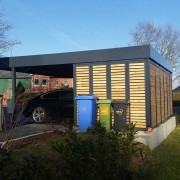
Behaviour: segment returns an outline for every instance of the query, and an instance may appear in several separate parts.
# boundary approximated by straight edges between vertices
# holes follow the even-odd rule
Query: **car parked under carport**
[[[73,89],[69,88],[61,88],[63,89],[59,89],[40,94],[30,99],[28,99],[24,108],[23,113],[26,117],[32,116],[33,120],[37,123],[42,123],[48,121],[55,120],[57,117],[57,119],[60,123],[63,119],[68,118],[70,118],[73,122],[74,112],[74,108],[73,93]]]

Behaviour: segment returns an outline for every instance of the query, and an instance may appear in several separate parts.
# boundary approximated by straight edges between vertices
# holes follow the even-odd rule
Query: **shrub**
[[[11,179],[11,177],[13,177],[15,172],[13,168],[13,171],[12,168],[15,163],[14,161],[13,163],[12,157],[13,153],[11,152],[7,152],[7,150],[2,148],[0,148],[0,179]]]
[[[128,179],[131,173],[129,166],[132,158],[135,152],[134,141],[134,134],[135,136],[134,125],[128,125],[119,133],[112,131],[106,131],[104,127],[99,122],[96,125],[87,131],[87,133],[78,133],[73,130],[67,130],[67,136],[64,141],[55,141],[52,145],[53,149],[60,153],[61,157],[62,169],[62,178],[72,179],[94,179],[92,178],[101,179],[117,179],[121,177],[121,179]]]
[[[16,157],[16,155],[14,160],[12,160],[12,152],[7,153],[7,151],[0,148],[0,179],[36,179],[40,180],[51,179],[79,179],[77,180],[86,179],[104,179],[102,180],[111,179],[129,179],[131,176],[131,169],[130,164],[132,159],[135,154],[135,147],[134,136],[136,132],[134,130],[134,125],[130,124],[126,126],[118,133],[112,130],[106,131],[105,127],[100,123],[98,123],[95,125],[86,132],[81,132],[77,133],[73,128],[72,124],[69,125],[66,131],[60,139],[55,140],[51,142],[51,146],[54,151],[52,152],[57,155],[56,158],[51,157],[47,159],[39,155],[32,151],[32,153],[21,155]]]

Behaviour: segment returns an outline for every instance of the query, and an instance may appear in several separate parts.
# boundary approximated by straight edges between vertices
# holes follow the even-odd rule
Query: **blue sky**
[[[5,19],[14,26],[9,35],[12,39],[19,39],[22,43],[16,46],[8,52],[7,51],[6,56],[11,56],[11,51],[13,56],[56,53],[108,48],[121,47],[127,46],[131,41],[130,33],[138,22],[150,21],[157,25],[164,25],[168,23],[178,30],[180,29],[180,0],[100,0],[24,0],[2,0],[0,5],[4,10]]]

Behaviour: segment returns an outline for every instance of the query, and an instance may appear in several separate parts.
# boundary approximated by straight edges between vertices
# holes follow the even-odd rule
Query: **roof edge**
[[[159,51],[158,53],[157,50],[150,45],[149,46],[150,54],[150,58],[155,62],[157,63],[172,73],[173,72],[173,68],[171,63],[160,54],[159,55]]]

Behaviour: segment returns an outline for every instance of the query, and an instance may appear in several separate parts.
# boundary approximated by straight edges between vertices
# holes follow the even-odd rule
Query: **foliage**
[[[180,71],[179,69],[180,61],[180,31],[175,30],[171,25],[167,25],[164,27],[158,27],[156,26],[152,23],[146,22],[142,22],[144,23],[138,23],[135,28],[135,30],[131,33],[132,37],[132,44],[135,45],[145,45],[150,44],[163,56],[173,65],[175,72],[176,75],[179,75]]]
[[[20,80],[16,88],[16,95],[15,93],[16,97],[16,98],[20,95],[24,93],[25,93],[25,88],[21,81]]]
[[[137,176],[135,176],[139,179],[151,179],[156,180],[156,179],[160,180],[169,179],[176,180],[174,179],[179,179],[180,175],[179,166],[180,168],[180,125],[178,125],[174,131],[168,136],[166,140],[162,142],[163,143],[151,152],[151,158],[153,159],[153,163],[150,163],[150,162],[146,160],[144,165],[139,169],[139,172]]]
[[[25,180],[45,180],[52,179],[50,178],[56,179],[56,174],[59,174],[54,170],[58,170],[51,165],[50,167],[49,165],[42,157],[32,154],[30,154],[22,158],[22,160],[20,164],[18,164],[18,168],[16,170],[16,174],[14,177],[14,179]],[[55,167],[57,168],[56,165]]]
[[[134,141],[133,142],[135,132],[132,124],[125,127],[120,133],[116,133],[113,131],[105,131],[105,128],[99,123],[92,127],[85,133],[77,132],[70,126],[63,135],[56,139],[40,145],[29,147],[19,151],[7,153],[7,150],[0,149],[0,179],[21,179],[25,180],[32,179],[44,180],[49,179],[125,179],[150,179],[179,179],[180,173],[179,169],[180,165],[180,158],[179,154],[180,150],[180,125],[178,125],[175,131],[159,146],[154,151],[150,151],[147,147],[143,146],[143,151],[146,156],[138,165],[137,158],[133,168],[130,164],[136,155],[134,154],[136,145]],[[133,172],[133,177],[131,176]]]
[[[127,179],[131,177],[132,173],[132,168],[130,168],[130,164],[135,153],[135,146],[134,137],[135,133],[133,124],[128,125],[123,128],[121,132],[117,133],[112,130],[107,132],[105,128],[100,122],[95,125],[86,132],[78,132],[73,128],[72,124],[68,124],[66,131],[57,139],[48,143],[51,146],[47,148],[32,148],[32,146],[30,151],[24,150],[21,152],[17,152],[13,158],[9,158],[9,157],[5,150],[3,155],[4,159],[1,164],[4,168],[4,175],[9,174],[6,178],[15,179],[39,179],[95,179],[119,179],[120,176],[122,180],[123,179]],[[11,164],[16,163],[13,165]]]
[[[9,173],[9,167],[11,167],[14,163],[12,159],[12,152],[8,152],[4,149],[0,148],[0,179],[7,179],[14,175],[15,171],[12,171],[12,173]]]
[[[72,179],[72,177],[75,179],[94,179],[92,178],[101,179],[116,179],[119,177],[126,180],[131,173],[129,167],[132,158],[135,152],[134,135],[134,125],[128,125],[128,128],[119,133],[113,132],[115,131],[110,131],[106,132],[105,128],[98,122],[93,128],[89,129],[87,133],[78,133],[74,130],[68,130],[68,134],[64,141],[58,141],[54,142],[52,146],[54,150],[60,153],[62,161],[61,160],[62,168],[62,178]]]
[[[61,88],[69,88],[69,85],[64,83],[61,83]]]
[[[10,40],[8,37],[8,32],[12,29],[12,25],[9,24],[3,19],[4,17],[2,13],[0,13],[0,56],[4,55],[2,54],[4,53],[12,47],[17,44],[21,44],[20,43],[18,40]]]

